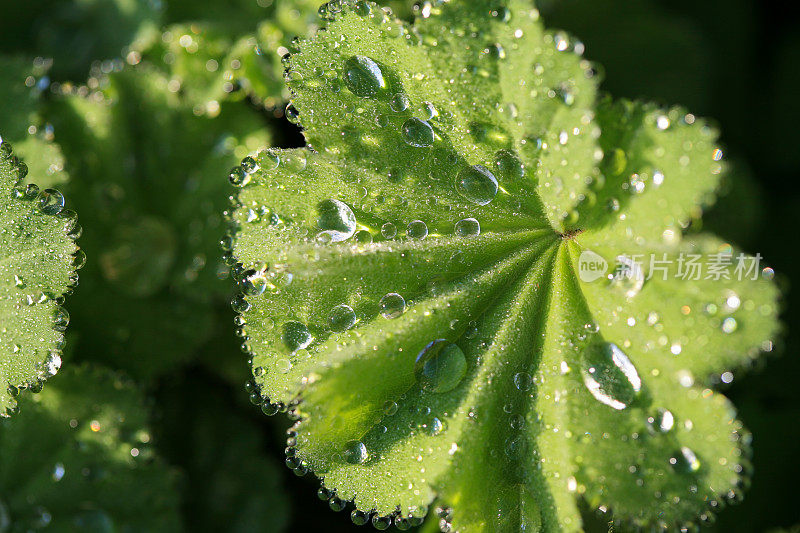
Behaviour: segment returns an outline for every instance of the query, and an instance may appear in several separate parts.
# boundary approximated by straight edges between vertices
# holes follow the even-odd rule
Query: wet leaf
[[[24,531],[46,528],[55,531],[173,531],[180,527],[175,486],[176,474],[153,452],[147,418],[147,411],[139,391],[129,380],[108,371],[84,366],[67,369],[40,394],[23,398],[22,414],[0,423],[0,446],[3,450],[0,460],[0,524],[8,531]]]
[[[61,350],[64,344],[64,333],[69,322],[69,313],[61,306],[64,297],[78,283],[77,271],[86,257],[75,244],[77,217],[74,211],[65,208],[64,196],[56,189],[43,189],[22,183],[28,172],[28,166],[13,154],[11,143],[0,139],[0,416],[8,416],[16,410],[16,398],[22,389],[41,390],[42,382],[56,373],[61,365]]]
[[[423,3],[414,26],[405,26],[368,2],[330,2],[320,11],[328,24],[289,58],[287,79],[293,95],[286,117],[303,126],[308,148],[266,151],[244,162],[232,183],[240,189],[231,217],[236,227],[233,273],[242,291],[233,301],[238,331],[252,354],[253,378],[267,414],[288,407],[299,420],[289,438],[286,463],[300,474],[310,470],[321,478],[333,509],[354,501],[353,521],[383,528],[393,521],[404,527],[419,523],[436,501],[443,528],[455,531],[581,530],[581,501],[637,528],[689,526],[740,495],[748,467],[749,439],[729,401],[711,388],[773,347],[777,309],[771,269],[712,236],[683,234],[712,201],[724,166],[714,130],[686,111],[596,97],[593,65],[581,57],[582,45],[565,33],[546,31],[529,1],[515,0],[502,6],[490,1]],[[704,269],[697,279],[685,273],[687,258],[698,256]]]
[[[219,242],[226,230],[221,214],[227,199],[227,174],[232,164],[268,141],[269,134],[259,116],[241,102],[225,102],[214,116],[196,109],[193,102],[172,90],[171,80],[147,61],[141,63],[93,80],[101,88],[86,95],[79,92],[63,94],[51,102],[46,114],[54,124],[73,179],[68,190],[78,209],[88,211],[83,221],[85,253],[96,259],[88,264],[83,276],[85,291],[77,296],[73,319],[78,338],[77,355],[82,358],[103,361],[143,378],[159,375],[185,360],[207,337],[215,299],[227,300],[230,287],[219,280],[228,276],[220,257]]]

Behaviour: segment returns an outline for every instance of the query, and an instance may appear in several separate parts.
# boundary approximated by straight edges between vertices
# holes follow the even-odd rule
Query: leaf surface
[[[726,242],[685,231],[711,201],[724,167],[713,130],[685,111],[596,97],[594,71],[578,42],[566,34],[547,32],[529,2],[518,0],[502,6],[486,1],[424,3],[414,26],[406,26],[368,2],[330,3],[322,13],[328,24],[289,58],[287,79],[294,96],[286,115],[304,127],[308,148],[266,152],[243,164],[231,218],[236,227],[234,275],[243,292],[232,301],[239,329],[251,353],[255,385],[269,414],[287,405],[298,421],[288,441],[287,464],[301,474],[310,469],[322,479],[333,508],[354,501],[353,521],[405,526],[420,522],[435,500],[443,527],[458,531],[580,531],[582,501],[639,527],[685,526],[739,495],[746,468],[749,438],[728,401],[710,387],[770,348],[777,329],[777,293],[763,264],[742,278],[681,277],[682,257],[698,254],[708,264],[719,254],[753,262]],[[587,256],[606,270],[591,278],[584,269]],[[665,271],[646,259],[652,256],[671,263]]]
[[[77,221],[76,212],[64,208],[64,196],[55,189],[40,190],[34,185],[20,185],[28,171],[27,166],[13,154],[11,143],[0,140],[0,319],[0,414],[7,416],[15,411],[19,389],[41,390],[42,382],[57,372],[61,365],[61,350],[64,344],[64,333],[69,322],[69,314],[61,305],[64,297],[77,283],[78,277],[76,271],[86,258],[75,244]]]
[[[0,458],[0,515],[9,531],[23,531],[45,527],[54,531],[96,531],[121,530],[174,531],[180,527],[175,486],[176,475],[152,450],[146,409],[139,390],[129,381],[116,374],[97,368],[82,366],[67,369],[40,394],[24,398],[22,412],[19,416],[0,422],[0,444],[4,452]]]

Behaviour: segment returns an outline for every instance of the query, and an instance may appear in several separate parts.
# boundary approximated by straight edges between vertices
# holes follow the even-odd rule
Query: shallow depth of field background
[[[774,355],[764,357],[761,365],[747,372],[737,372],[732,384],[724,388],[754,436],[754,478],[743,503],[721,512],[713,529],[722,533],[800,528],[800,511],[796,488],[800,479],[800,364],[798,338],[797,284],[800,267],[800,172],[800,19],[785,12],[785,3],[769,0],[539,0],[546,25],[570,31],[586,44],[586,56],[604,66],[604,89],[614,95],[682,105],[694,114],[714,118],[721,129],[726,158],[735,165],[724,196],[704,219],[704,226],[752,253],[760,253],[775,270],[786,291],[783,317],[785,334]],[[335,514],[316,495],[318,483],[312,475],[299,479],[283,466],[284,430],[289,423],[283,415],[268,418],[250,404],[242,385],[250,372],[233,331],[232,311],[221,307],[211,340],[178,371],[147,387],[154,401],[153,420],[156,449],[183,472],[182,489],[187,529],[206,530],[215,526],[226,530],[237,515],[247,514],[253,522],[239,521],[240,531],[275,530],[267,516],[284,513],[273,506],[290,505],[287,531],[347,531],[359,529],[350,523],[349,511]],[[53,46],[50,16],[59,4],[61,35],[70,33],[68,4],[86,3],[79,0],[0,0],[0,53],[29,56],[46,55]],[[74,32],[83,36],[63,45],[76,47],[70,64],[55,64],[64,80],[85,81],[86,49],[80,47],[93,33],[76,18]],[[279,146],[297,146],[303,140],[277,109],[269,120]],[[235,19],[234,6],[257,1],[198,0],[190,3],[194,12],[226,10]],[[263,485],[279,484],[282,497],[272,502],[261,497]],[[590,529],[605,530],[602,518],[587,516]],[[254,31],[257,20],[239,21],[244,31]],[[271,472],[276,481],[261,479],[261,472]],[[185,0],[162,0],[166,4],[188,4]],[[148,331],[133,331],[133,335],[153,335]],[[99,35],[115,34],[106,27]]]

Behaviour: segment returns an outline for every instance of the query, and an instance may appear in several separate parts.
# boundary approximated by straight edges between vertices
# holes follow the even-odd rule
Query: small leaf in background
[[[215,299],[226,299],[229,288],[220,279],[228,276],[220,259],[219,242],[226,229],[221,214],[227,199],[227,175],[232,164],[268,141],[270,135],[260,115],[241,102],[226,102],[211,116],[183,97],[169,78],[149,63],[144,62],[90,80],[96,91],[77,90],[54,97],[47,110],[73,177],[67,190],[79,209],[88,211],[83,221],[85,253],[94,258],[85,271],[82,289],[75,298],[76,357],[100,361],[128,371],[135,377],[153,377],[174,368],[207,339]]]
[[[713,199],[724,165],[714,129],[683,109],[597,98],[595,68],[582,57],[583,44],[563,32],[546,31],[529,1],[515,0],[501,8],[488,0],[421,5],[415,26],[407,26],[369,2],[331,2],[320,9],[327,28],[297,45],[286,74],[293,97],[285,115],[304,128],[308,148],[266,151],[244,160],[232,183],[240,189],[230,216],[236,228],[233,272],[242,292],[232,301],[238,330],[251,354],[255,396],[267,414],[287,407],[298,421],[288,440],[287,463],[299,475],[311,470],[323,479],[323,493],[336,511],[354,501],[353,522],[407,527],[420,522],[436,501],[443,528],[456,531],[581,530],[580,502],[613,515],[613,523],[643,528],[688,527],[740,496],[748,468],[749,438],[729,401],[710,387],[731,381],[733,370],[752,364],[762,350],[770,351],[777,328],[777,294],[768,267],[743,278],[679,279],[676,269],[684,255],[748,257],[712,236],[683,236]],[[579,275],[585,254],[642,278],[605,272],[591,281]],[[669,261],[665,282],[658,279],[646,255]]]
[[[65,297],[78,282],[77,269],[83,265],[86,257],[73,241],[81,234],[75,211],[66,208],[64,196],[55,189],[39,190],[38,186],[21,184],[28,174],[28,166],[14,155],[11,144],[0,137],[0,416],[8,416],[16,410],[16,398],[22,389],[41,390],[42,382],[56,373],[61,365],[61,351],[64,345],[64,334],[70,319],[69,314],[62,306]]]
[[[33,61],[25,60],[19,57],[0,56],[0,71],[4,74],[0,79],[0,123],[4,140],[13,144],[16,156],[26,161],[29,171],[28,176],[36,176],[36,184],[42,188],[59,187],[68,179],[64,169],[64,159],[59,147],[54,141],[54,131],[52,125],[44,122],[41,116],[41,105],[42,93],[49,85],[48,69],[49,61],[39,58]]]
[[[65,369],[42,393],[21,399],[22,413],[9,420],[0,421],[0,523],[3,531],[18,532],[42,529],[53,531],[174,531],[179,528],[178,502],[175,491],[176,474],[153,451],[146,407],[140,391],[127,379],[104,369],[82,366]]]
[[[91,66],[103,62],[106,69],[111,68],[112,62],[118,62],[131,51],[157,38],[162,15],[161,2],[150,0],[32,0],[24,2],[4,3],[0,20],[0,52],[16,54],[36,55],[52,61],[51,75],[55,80],[80,82],[85,79]]]

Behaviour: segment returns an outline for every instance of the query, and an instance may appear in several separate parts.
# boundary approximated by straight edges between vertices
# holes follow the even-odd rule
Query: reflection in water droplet
[[[392,416],[397,413],[398,409],[398,404],[394,401],[388,400],[383,404],[383,409],[384,413],[388,416]]]
[[[455,231],[456,235],[463,237],[467,237],[476,236],[480,234],[480,225],[478,221],[474,218],[467,218],[459,221],[455,224]]]
[[[343,241],[349,238],[355,233],[356,227],[356,218],[353,212],[348,205],[338,200],[332,199],[328,199],[319,203],[317,207],[318,217],[317,226],[324,231],[322,233],[330,237],[330,242],[338,242]]]
[[[434,132],[431,126],[426,122],[415,117],[412,117],[404,122],[401,129],[402,136],[404,141],[411,146],[420,148],[432,146],[434,141]]]
[[[398,93],[392,97],[390,104],[391,109],[396,113],[400,113],[406,111],[410,106],[410,101],[407,95],[403,93]]]
[[[530,374],[526,372],[521,372],[514,375],[513,379],[515,387],[519,390],[524,391],[529,390],[532,384],[533,380]]]
[[[356,322],[356,313],[351,307],[345,304],[341,304],[332,309],[328,321],[330,329],[335,332],[343,332],[353,327]]]
[[[389,293],[382,297],[379,303],[381,315],[388,319],[394,319],[399,317],[404,313],[406,304],[405,300],[399,293]]]
[[[510,182],[521,179],[525,176],[525,168],[521,161],[515,152],[503,149],[497,152],[495,156],[495,164],[498,172],[501,177]]]
[[[449,391],[456,387],[465,376],[467,368],[466,358],[461,348],[445,339],[438,339],[431,342],[422,349],[418,355],[415,364],[415,376],[422,389],[428,392],[441,393]]]
[[[351,440],[344,445],[343,456],[346,462],[352,464],[362,464],[367,460],[368,456],[367,448],[363,442],[355,440]]]
[[[295,321],[290,321],[284,324],[282,339],[285,345],[290,351],[294,352],[298,350],[306,348],[311,344],[314,339],[308,329],[303,323]]]
[[[623,292],[627,298],[632,298],[638,294],[643,286],[645,279],[641,264],[630,257],[623,255],[617,256],[617,267],[611,280],[611,286]]]
[[[486,168],[480,165],[466,167],[460,171],[456,179],[456,190],[469,201],[479,205],[485,205],[491,202],[497,194],[498,190],[498,184],[494,175]]]
[[[583,377],[585,386],[597,400],[617,410],[625,409],[635,399],[641,388],[641,380],[633,364],[617,345],[607,342],[597,342],[589,345],[583,354]]]
[[[42,213],[50,215],[57,215],[63,210],[65,203],[64,196],[58,191],[54,189],[46,189],[39,194],[38,199],[38,206]]]
[[[345,62],[343,77],[345,84],[352,93],[361,98],[370,98],[375,96],[387,86],[381,68],[376,62],[369,58],[364,56],[353,56]]]
[[[656,416],[648,418],[648,422],[655,431],[663,433],[667,433],[673,429],[675,422],[674,416],[671,411],[664,409],[659,409]]]
[[[397,233],[397,229],[395,225],[390,222],[386,222],[381,227],[381,233],[384,238],[389,239],[393,239]]]
[[[418,240],[424,239],[428,234],[428,230],[427,225],[423,222],[419,220],[414,220],[408,224],[407,229],[407,233],[408,237]]]

